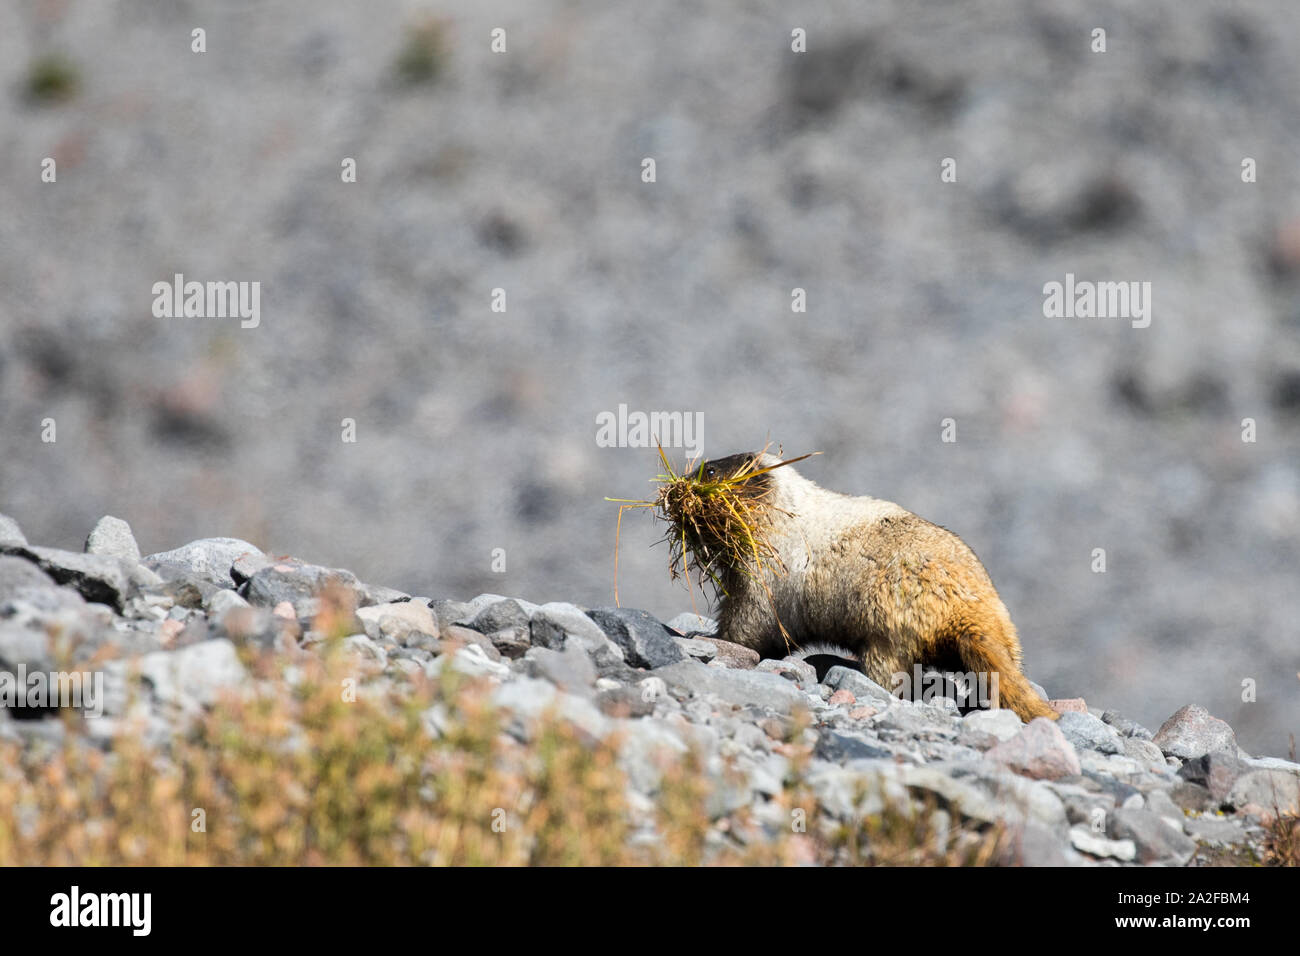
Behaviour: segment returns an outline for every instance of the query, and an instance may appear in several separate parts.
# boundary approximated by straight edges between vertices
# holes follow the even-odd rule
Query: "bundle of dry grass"
[[[769,526],[763,519],[774,509],[763,482],[751,482],[754,477],[810,457],[814,452],[761,468],[757,463],[770,444],[758,455],[748,458],[730,472],[706,475],[706,461],[691,462],[683,472],[677,473],[660,446],[659,455],[663,470],[654,480],[660,485],[654,499],[606,499],[620,503],[615,549],[615,599],[617,603],[618,542],[623,512],[630,508],[653,508],[656,517],[668,523],[669,567],[673,580],[695,568],[699,583],[710,582],[716,594],[727,594],[720,572],[723,567],[734,567],[758,582],[768,569],[783,573],[778,553],[758,529]]]

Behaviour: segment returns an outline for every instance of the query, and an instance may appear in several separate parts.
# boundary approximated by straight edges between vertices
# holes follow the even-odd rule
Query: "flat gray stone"
[[[1137,848],[1137,861],[1144,864],[1161,863],[1186,864],[1196,852],[1196,842],[1168,823],[1157,813],[1143,809],[1129,809],[1121,807],[1115,810],[1108,816],[1107,835],[1111,840],[1131,840]]]
[[[688,657],[707,663],[717,657],[718,649],[713,643],[703,640],[673,636],[673,640],[682,652]]]
[[[1076,825],[1070,828],[1070,838],[1072,846],[1079,851],[1098,858],[1113,858],[1123,862],[1133,862],[1137,855],[1136,845],[1132,839],[1111,840],[1084,825]]]
[[[1017,735],[1024,728],[1024,724],[1016,713],[1008,709],[995,709],[991,710],[973,710],[961,718],[965,729],[990,735],[1000,741],[1007,740]]]
[[[854,695],[858,702],[889,705],[898,701],[897,697],[859,671],[837,665],[828,671],[822,683],[834,690],[846,690]]]
[[[759,661],[758,670],[773,673],[811,688],[818,683],[816,671],[813,666],[799,659],[793,658],[786,658],[782,660],[767,659]]]
[[[1246,829],[1237,819],[1217,817],[1210,815],[1188,816],[1183,823],[1188,834],[1199,843],[1215,847],[1238,845],[1247,842],[1248,836]]]
[[[265,559],[265,555],[255,546],[246,541],[234,538],[208,538],[194,541],[173,550],[150,555],[141,560],[145,565],[158,572],[161,566],[172,565],[187,568],[190,573],[197,575],[220,587],[233,589],[237,584],[231,574],[231,568],[242,555],[251,554]]]
[[[1119,754],[1124,752],[1122,739],[1118,733],[1100,719],[1088,713],[1074,712],[1067,712],[1060,715],[1057,725],[1066,738],[1078,750],[1088,749],[1107,754]]]
[[[354,613],[365,629],[367,636],[376,641],[385,641],[405,645],[414,634],[424,634],[434,638],[439,636],[438,624],[431,610],[426,606],[407,601],[360,607]]]
[[[689,637],[694,634],[715,635],[717,630],[717,622],[713,619],[695,613],[685,612],[676,616],[667,622],[667,626],[685,636]]]
[[[712,696],[736,705],[766,707],[788,714],[800,706],[806,705],[807,699],[792,683],[776,675],[760,671],[746,671],[705,665],[693,660],[684,660],[676,663],[656,668],[654,674],[664,680],[668,686],[682,688],[697,696]]]

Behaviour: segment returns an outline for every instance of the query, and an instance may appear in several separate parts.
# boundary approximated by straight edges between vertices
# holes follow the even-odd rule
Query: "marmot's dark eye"
[[[711,479],[715,478],[717,473],[716,468],[712,466],[708,466],[705,470],[705,474],[707,478]]]

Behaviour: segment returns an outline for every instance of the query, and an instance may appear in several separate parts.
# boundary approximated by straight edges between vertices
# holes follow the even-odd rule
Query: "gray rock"
[[[284,601],[292,605],[297,617],[303,619],[313,616],[318,607],[318,597],[327,588],[340,588],[354,608],[358,603],[358,581],[351,572],[304,563],[292,558],[275,560],[256,572],[247,582],[246,598],[252,606],[273,608]]]
[[[1196,841],[1214,847],[1221,847],[1242,844],[1248,840],[1248,834],[1245,828],[1239,821],[1229,818],[1222,818],[1209,815],[1189,816],[1184,821],[1184,826],[1188,834]]]
[[[54,669],[54,656],[50,644],[50,636],[45,632],[18,625],[12,621],[0,619],[0,670],[15,672],[21,665],[29,672],[39,671],[46,672]]]
[[[1102,714],[1101,718],[1103,722],[1113,727],[1121,736],[1151,740],[1153,735],[1149,730],[1132,720],[1113,710],[1105,710]]]
[[[1001,822],[1018,823],[1029,820],[1054,828],[1063,828],[1067,822],[1064,804],[1046,785],[1007,773],[996,773],[960,778],[953,775],[952,765],[909,766],[897,765],[898,778],[909,788],[925,790],[940,797],[945,808],[964,817],[987,823]]]
[[[1222,799],[1215,799],[1206,787],[1185,781],[1179,781],[1170,789],[1169,794],[1176,805],[1186,810],[1201,813],[1216,810],[1222,803]]]
[[[718,653],[717,647],[709,641],[680,637],[672,637],[673,640],[685,656],[707,663],[715,658]]]
[[[1091,750],[1077,751],[1082,771],[1085,775],[1109,777],[1113,779],[1134,782],[1149,781],[1151,775],[1144,765],[1139,762],[1118,754],[1104,754]]]
[[[250,646],[267,651],[284,651],[293,645],[293,639],[297,634],[297,623],[275,615],[268,608],[247,606],[240,607],[230,603],[219,616],[210,616],[206,622],[201,618],[191,620],[175,642],[178,646],[196,643],[209,637],[207,630],[210,623],[213,636],[224,636],[237,646]],[[225,591],[220,593],[234,595],[234,592]]]
[[[450,653],[440,656],[425,664],[425,675],[435,679],[440,676],[444,667],[449,666],[456,672],[471,677],[488,677],[503,681],[512,676],[511,668],[504,661],[492,659],[484,648],[476,644],[467,644]]]
[[[962,726],[961,721],[944,711],[922,705],[895,699],[895,703],[882,711],[874,718],[873,726],[891,741],[906,740],[922,741],[939,739],[946,740],[956,738]],[[872,699],[869,705],[879,707],[882,702]]]
[[[755,668],[759,662],[760,658],[759,654],[752,649],[729,641],[698,634],[697,639],[708,642],[713,645],[716,651],[716,655],[712,662],[716,666],[745,670]]]
[[[426,606],[407,601],[392,603],[387,603],[358,608],[355,615],[361,622],[368,637],[376,641],[388,641],[399,644],[407,645],[415,634],[422,634],[436,639],[439,635],[438,624],[431,610]]]
[[[343,639],[342,645],[345,650],[363,661],[372,662],[382,669],[388,662],[388,656],[383,647],[366,635],[357,634],[349,636]]]
[[[34,562],[57,583],[75,588],[86,601],[105,604],[122,611],[127,597],[134,590],[127,565],[119,559],[103,555],[96,555],[18,544],[0,544],[0,554],[9,554]]]
[[[24,545],[28,543],[21,529],[15,520],[5,514],[0,514],[0,544],[11,543]]]
[[[465,603],[467,610],[463,616],[452,623],[466,624],[484,610],[503,601],[512,600],[530,617],[538,609],[538,605],[518,598],[513,598],[493,593],[481,593]]]
[[[168,597],[178,606],[197,609],[205,606],[218,592],[235,593],[213,583],[206,575],[194,573],[186,566],[174,564],[159,564],[155,572],[160,579],[159,584],[149,589],[151,592]]]
[[[161,573],[160,567],[164,565],[174,565],[186,568],[190,572],[222,588],[234,588],[237,584],[231,574],[231,568],[241,555],[250,554],[266,558],[260,550],[246,541],[233,538],[210,538],[194,541],[176,549],[147,556],[142,560],[146,566]]]
[[[1216,802],[1221,802],[1227,799],[1237,778],[1247,769],[1247,765],[1236,756],[1235,752],[1217,751],[1185,761],[1176,773],[1179,778],[1205,787]]]
[[[431,649],[442,653],[442,644],[457,646],[473,644],[479,647],[490,661],[501,662],[503,657],[488,637],[470,628],[459,625],[452,624],[444,626],[440,625],[440,640],[427,646]],[[418,635],[412,635],[411,640],[418,645],[424,643]]]
[[[539,606],[530,616],[530,638],[532,645],[562,651],[570,642],[577,642],[591,657],[599,670],[623,662],[624,656],[622,648],[612,642],[601,628],[578,606],[563,602],[552,602]]]
[[[1277,810],[1300,812],[1300,776],[1285,770],[1259,769],[1250,769],[1240,775],[1234,782],[1225,802],[1239,811],[1261,816],[1276,814]]]
[[[648,718],[628,721],[620,726],[622,736],[619,752],[619,764],[633,790],[650,797],[657,793],[662,779],[663,768],[670,763],[675,762],[688,752],[689,747],[679,734],[663,720]]]
[[[1057,725],[1068,741],[1078,750],[1088,749],[1107,754],[1123,754],[1124,748],[1120,735],[1100,719],[1088,713],[1074,712],[1067,712],[1060,715]]]
[[[972,779],[1000,804],[1010,804],[1025,820],[1062,831],[1062,837],[1068,822],[1064,803],[1046,782],[1027,778],[982,762],[969,771]],[[948,765],[949,772],[956,774],[965,774],[967,765]]]
[[[1160,814],[1144,809],[1129,809],[1121,807],[1113,811],[1108,818],[1107,835],[1113,840],[1130,840],[1136,845],[1138,862],[1146,864],[1161,862],[1183,865],[1191,859],[1196,850],[1196,843],[1178,828],[1172,827]]]
[[[361,597],[360,606],[365,607],[386,604],[408,603],[412,601],[411,596],[405,592],[392,588],[362,583],[357,586]],[[423,607],[427,608],[427,602],[417,602]]]
[[[760,671],[744,671],[705,665],[693,660],[684,660],[655,669],[655,675],[663,679],[668,686],[684,689],[697,696],[712,696],[739,706],[769,707],[783,713],[788,713],[806,704],[807,698],[789,682],[778,676]]]
[[[1185,818],[1184,811],[1174,803],[1167,791],[1160,789],[1153,789],[1145,792],[1145,802],[1146,808],[1160,816],[1177,829],[1182,831]]]
[[[1165,757],[1158,747],[1150,740],[1135,735],[1122,738],[1124,756],[1136,761],[1150,768],[1167,770],[1168,766]]]
[[[878,740],[859,733],[824,730],[819,733],[814,755],[820,759],[837,764],[845,764],[852,760],[865,759],[884,759],[893,757],[893,752]]]
[[[530,676],[548,680],[564,691],[590,697],[597,675],[589,656],[577,642],[572,642],[562,651],[538,647],[530,648],[524,656],[526,671]]]
[[[889,705],[895,703],[898,699],[888,691],[859,671],[837,665],[828,671],[822,683],[835,690],[847,690],[855,696],[859,704],[868,703],[875,705]]]
[[[248,608],[252,606],[234,590],[217,589],[212,594],[207,603],[207,610],[210,618],[215,622],[219,622],[222,617],[229,611],[236,608]]]
[[[1089,787],[1086,780],[1082,783],[1069,783],[1061,781],[1051,781],[1048,785],[1065,806],[1068,820],[1072,824],[1081,824],[1087,826],[1095,833],[1104,834],[1106,816],[1116,805],[1115,794]]]
[[[607,637],[623,650],[627,663],[633,667],[654,669],[683,660],[684,655],[672,639],[672,635],[662,623],[646,611],[627,608],[596,608],[587,611],[588,616],[603,630]]]
[[[1098,858],[1113,858],[1123,862],[1133,862],[1137,855],[1136,845],[1132,839],[1111,840],[1083,825],[1077,825],[1070,828],[1070,840],[1075,849]]]
[[[24,558],[10,555],[0,555],[0,602],[16,599],[27,600],[41,592],[58,591],[58,586],[55,581],[36,564]],[[85,602],[77,595],[75,602],[79,605]]]
[[[1024,726],[1023,722],[1015,712],[1004,708],[989,710],[973,710],[961,718],[965,729],[990,735],[1000,741],[1010,739],[1020,733]]]
[[[1200,757],[1208,753],[1225,750],[1235,752],[1237,745],[1233,730],[1226,722],[1214,717],[1200,705],[1189,705],[1182,708],[1166,720],[1154,737],[1153,742],[1166,754],[1186,760]]]
[[[717,632],[717,622],[710,618],[689,612],[677,615],[668,622],[667,626],[685,636],[690,636],[694,634],[713,635]]]
[[[222,639],[214,639],[172,651],[161,651],[143,655],[134,662],[141,678],[151,689],[153,697],[161,704],[178,708],[181,712],[192,713],[201,707],[213,705],[222,691],[242,686],[248,678],[232,642]],[[129,672],[133,662],[113,661],[105,665],[106,671]]]
[[[1278,770],[1300,775],[1300,763],[1275,757],[1255,757],[1243,756],[1239,758],[1245,765],[1253,769]]]
[[[481,608],[468,620],[461,623],[489,637],[498,651],[506,657],[513,659],[522,657],[530,646],[530,613],[520,601],[508,598],[495,601]]]
[[[619,682],[598,678],[595,685],[599,692],[596,697],[596,703],[601,712],[615,718],[644,717],[654,713],[659,696],[653,693],[647,694],[641,687],[625,685]]]
[[[529,677],[524,677],[502,683],[493,693],[491,699],[493,704],[510,713],[506,731],[524,743],[533,740],[541,718],[549,713],[566,722],[593,740],[601,739],[609,733],[614,725],[591,702],[581,697],[564,692],[548,681]]]
[[[751,797],[745,800],[746,805],[750,803],[754,794],[764,797],[773,797],[783,793],[785,777],[789,771],[789,761],[784,757],[776,754],[750,753],[741,751],[736,758],[736,768],[743,775],[745,787],[750,791]]]
[[[1054,721],[1040,717],[1034,719],[1017,735],[1000,743],[986,753],[986,757],[1023,775],[1038,779],[1056,779],[1081,773],[1079,756]]]
[[[1022,826],[1009,828],[1012,851],[1012,861],[1016,864],[1027,867],[1059,867],[1083,865],[1086,861],[1061,840],[1059,835],[1055,830],[1027,820]]]
[[[90,533],[85,544],[86,553],[105,555],[118,558],[137,565],[141,560],[141,553],[128,523],[124,520],[111,516],[105,516],[100,519]]]
[[[428,605],[438,624],[441,632],[460,621],[470,620],[476,612],[468,603],[449,599],[439,599],[431,601]]]
[[[799,684],[805,685],[810,688],[817,683],[817,676],[814,667],[800,659],[792,658],[787,658],[782,660],[761,660],[758,665],[757,670],[773,673]]]
[[[229,569],[229,575],[236,585],[242,585],[251,580],[256,573],[273,563],[273,559],[269,556],[258,551],[244,551],[235,558]]]

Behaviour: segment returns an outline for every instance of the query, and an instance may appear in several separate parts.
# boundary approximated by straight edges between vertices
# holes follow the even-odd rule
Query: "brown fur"
[[[1027,721],[1039,716],[1057,719],[1057,713],[1031,688],[1021,669],[1022,657],[1017,632],[983,565],[960,537],[885,500],[842,495],[822,489],[787,465],[749,479],[744,488],[769,502],[764,533],[785,567],[769,567],[756,578],[734,564],[723,564],[718,636],[776,658],[790,653],[776,617],[797,646],[821,641],[845,648],[860,657],[865,674],[889,689],[895,673],[911,673],[914,664],[943,670],[997,674],[1000,703]],[[752,453],[704,463],[718,474],[732,474]],[[777,463],[776,457],[761,455],[759,467]]]

